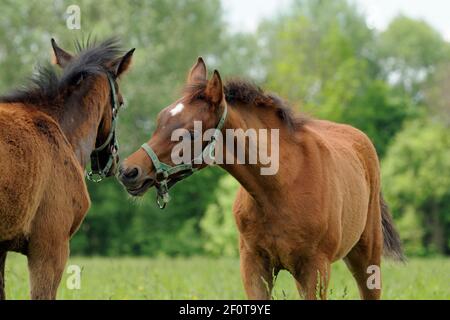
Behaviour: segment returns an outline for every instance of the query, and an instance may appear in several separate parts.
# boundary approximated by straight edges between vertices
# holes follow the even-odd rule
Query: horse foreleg
[[[315,300],[319,298],[323,300],[327,300],[327,291],[331,270],[329,261],[327,258],[313,257],[315,258],[300,259],[293,274],[296,281],[297,288],[301,297],[303,297],[308,300]]]
[[[273,269],[268,260],[248,248],[243,248],[241,243],[240,257],[241,275],[243,283],[248,299],[253,300],[270,300],[273,286]]]
[[[29,245],[28,260],[28,264],[30,275],[31,298],[34,299],[47,300],[56,299],[57,290],[65,267],[69,252],[69,246],[68,239],[55,239],[55,241],[50,241],[46,242],[40,241],[30,241]]]
[[[5,274],[4,276],[6,257],[7,253],[5,250],[4,252],[0,252],[0,300],[4,300],[6,299],[5,290]]]

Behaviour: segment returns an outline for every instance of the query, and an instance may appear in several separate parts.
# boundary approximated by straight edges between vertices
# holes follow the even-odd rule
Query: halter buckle
[[[104,178],[101,173],[94,173],[93,171],[89,171],[86,176],[88,180],[92,182],[97,183],[101,182]]]
[[[166,205],[170,202],[170,196],[168,192],[166,192],[162,194],[159,193],[159,191],[156,192],[158,192],[156,200],[158,206],[161,210],[165,209]]]
[[[115,130],[116,126],[117,116],[119,110],[117,102],[115,86],[114,81],[108,73],[107,76],[110,87],[111,95],[112,119],[111,128],[107,138],[103,144],[92,151],[91,156],[91,169],[92,167],[92,163],[96,161],[97,167],[94,173],[93,169],[86,174],[87,179],[92,182],[97,183],[101,182],[108,174],[112,166],[115,159],[114,159],[118,152],[119,147],[116,139]],[[110,152],[108,161],[105,167],[101,170],[99,163],[99,158],[98,154],[107,148],[109,148],[109,152]]]

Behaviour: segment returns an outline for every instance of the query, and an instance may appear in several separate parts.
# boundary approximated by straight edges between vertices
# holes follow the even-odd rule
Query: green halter
[[[201,162],[205,156],[209,157],[211,160],[215,160],[215,149],[217,140],[222,131],[227,115],[227,106],[225,103],[224,111],[221,117],[213,135],[208,145],[206,146],[201,155],[195,158],[189,163],[172,166],[161,162],[156,154],[150,146],[146,143],[141,146],[142,149],[146,151],[151,160],[156,171],[157,193],[156,201],[160,209],[164,209],[169,201],[170,201],[169,190],[172,187],[178,182],[190,176],[196,172],[199,168],[194,168],[194,162]],[[172,177],[177,174],[176,178]]]

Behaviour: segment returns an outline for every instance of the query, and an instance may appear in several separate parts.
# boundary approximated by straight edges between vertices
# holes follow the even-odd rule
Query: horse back
[[[323,120],[315,120],[315,124],[311,128],[315,139],[326,151],[329,156],[329,161],[340,166],[345,166],[346,163],[352,166],[352,172],[359,174],[364,173],[366,179],[368,183],[376,185],[379,181],[379,162],[376,150],[370,138],[364,133],[358,129],[349,125],[341,124]],[[351,176],[351,172],[345,173]]]

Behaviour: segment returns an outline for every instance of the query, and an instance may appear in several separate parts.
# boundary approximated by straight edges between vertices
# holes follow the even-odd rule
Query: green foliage
[[[420,20],[416,20],[403,16],[399,16],[391,22],[387,30],[381,34],[378,43],[379,45],[378,50],[387,76],[392,76],[404,90],[409,91],[410,94],[415,94],[418,89],[425,79],[441,61],[449,60],[450,46],[443,39],[441,34],[425,22]]]
[[[267,68],[267,86],[293,102],[302,105],[303,110],[316,116],[340,122],[352,124],[368,134],[372,139],[380,155],[384,154],[391,138],[401,127],[402,122],[411,115],[409,98],[397,95],[383,78],[378,64],[376,46],[377,35],[366,25],[365,17],[345,0],[331,1],[296,1],[289,13],[265,24],[260,32],[265,39],[267,54],[266,60]]]
[[[427,108],[431,118],[442,123],[448,127],[450,126],[450,61],[438,65],[435,72],[431,75],[429,80],[425,86],[425,97]]]
[[[408,248],[414,248],[413,253],[417,253],[419,240],[424,246],[427,253],[436,252],[447,255],[450,251],[449,243],[450,223],[450,129],[438,123],[427,121],[416,121],[408,124],[405,128],[395,139],[383,163],[383,179],[387,198],[395,215],[404,229],[401,233]]]
[[[214,200],[207,208],[204,216],[201,221],[200,226],[204,234],[204,246],[205,252],[211,255],[221,257],[219,256],[232,257],[238,255],[238,236],[234,218],[232,212],[232,208],[234,200],[239,184],[231,175],[227,175],[220,180],[215,191]]]
[[[401,16],[393,20],[387,29],[380,33],[367,27],[366,18],[351,1],[294,0],[286,12],[264,22],[256,33],[244,34],[230,33],[223,19],[221,0],[159,0],[147,1],[81,0],[77,2],[81,9],[81,31],[66,29],[65,10],[74,3],[70,0],[22,2],[3,0],[1,4],[0,37],[0,84],[1,92],[20,86],[36,65],[50,61],[50,38],[54,37],[63,48],[73,52],[73,41],[90,35],[99,40],[116,35],[122,37],[124,49],[137,48],[131,70],[121,81],[120,87],[128,106],[120,114],[118,133],[122,160],[149,138],[155,126],[157,113],[180,96],[188,70],[198,55],[205,56],[210,70],[217,67],[224,77],[234,76],[249,77],[314,116],[353,125],[370,135],[383,161],[384,188],[408,252],[421,255],[436,252],[449,254],[449,221],[450,203],[448,138],[450,95],[450,46],[437,31],[424,22]],[[173,200],[165,211],[160,211],[154,203],[154,191],[138,201],[130,199],[120,185],[112,179],[97,185],[88,183],[93,206],[72,243],[72,253],[88,255],[194,255],[201,254],[235,256],[237,251],[236,229],[231,210],[237,183],[219,170],[209,168],[179,184],[171,192]]]
[[[235,36],[227,33],[223,22],[220,1],[178,0],[132,1],[127,2],[83,0],[77,2],[81,9],[81,31],[66,29],[65,9],[73,3],[69,1],[45,1],[29,3],[19,3],[9,0],[1,2],[2,16],[0,38],[0,61],[2,68],[0,75],[0,86],[3,92],[20,85],[26,77],[32,73],[32,66],[50,61],[50,38],[56,38],[60,46],[69,51],[74,51],[73,41],[89,37],[100,40],[113,36],[120,36],[125,49],[137,47],[132,69],[121,81],[121,91],[128,105],[120,114],[118,134],[122,159],[149,139],[154,127],[156,116],[159,111],[180,96],[180,92],[189,68],[201,54],[211,61],[210,67],[220,67],[225,75],[234,72],[246,75],[245,63],[253,60],[251,51],[243,52],[239,44],[249,39],[244,35],[236,35],[236,42],[232,42]],[[153,192],[140,201],[131,201],[121,186],[112,179],[97,185],[89,183],[89,190],[92,200],[92,208],[72,243],[72,254],[99,255],[190,255],[204,252],[199,223],[208,204],[212,199],[215,183],[223,173],[217,170],[209,169],[176,186],[171,193],[174,199],[164,212],[157,209]],[[238,59],[241,64],[236,64],[233,59]]]
[[[372,32],[367,28],[363,17],[356,13],[345,1],[340,0],[332,2],[314,1],[296,1],[289,13],[263,25],[260,32],[268,53],[266,58],[267,68],[267,86],[294,102],[303,102],[307,111],[316,107],[321,115],[334,113],[333,117],[338,117],[341,109],[352,98],[347,94],[352,94],[355,88],[359,87],[370,64],[364,52],[371,52]],[[330,98],[325,92],[337,91],[334,96],[343,105],[337,108],[322,105]],[[340,81],[347,90],[343,90],[336,86],[336,81]],[[340,12],[339,17],[335,12]]]

